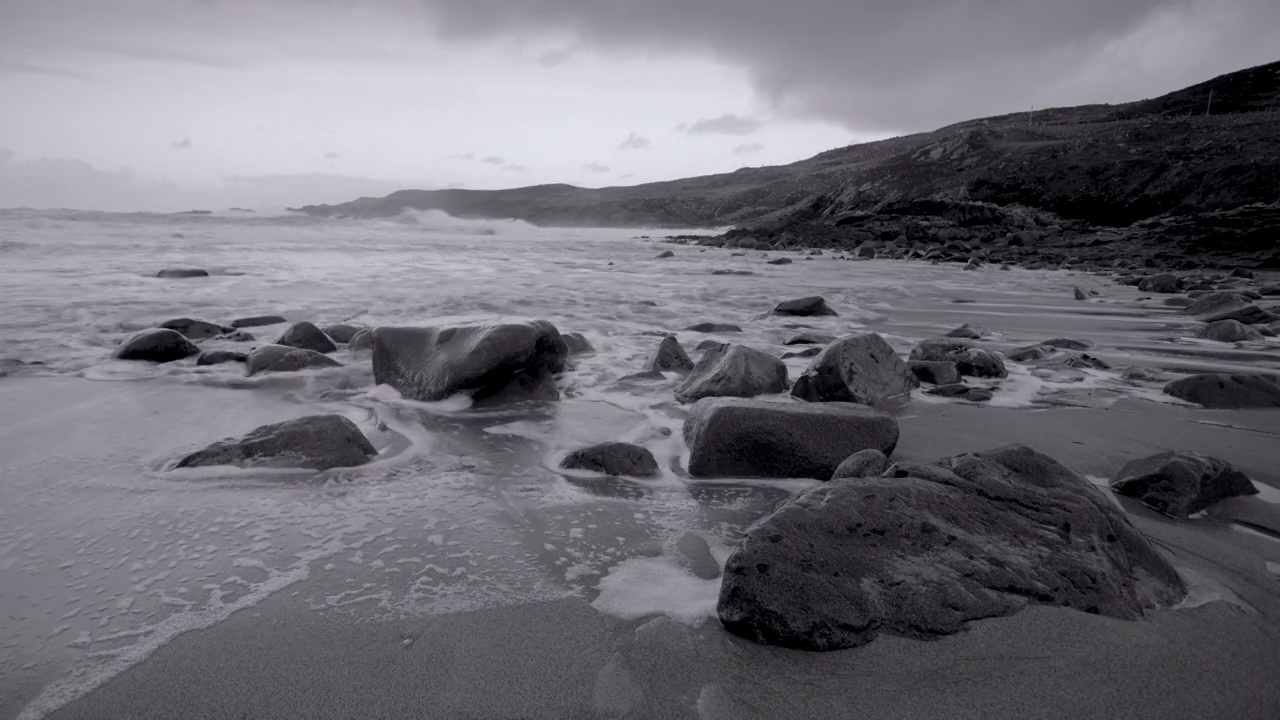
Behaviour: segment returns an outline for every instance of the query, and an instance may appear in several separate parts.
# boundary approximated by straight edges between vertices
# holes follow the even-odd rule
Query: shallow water
[[[692,481],[683,475],[682,409],[671,396],[675,376],[664,382],[619,382],[639,370],[661,334],[704,321],[737,323],[742,334],[677,333],[690,354],[702,339],[733,340],[781,355],[787,338],[806,329],[836,335],[862,329],[879,331],[900,351],[967,321],[988,331],[991,347],[1010,348],[1060,336],[1091,341],[1090,354],[1111,362],[1185,371],[1204,368],[1280,370],[1276,342],[1231,346],[1188,339],[1196,323],[1131,289],[1082,273],[1012,270],[799,256],[790,265],[768,266],[760,253],[675,246],[675,258],[655,259],[666,246],[619,230],[544,230],[519,223],[467,222],[429,213],[379,221],[322,220],[295,216],[170,216],[0,211],[0,418],[0,674],[14,690],[0,709],[37,717],[130,666],[181,632],[210,625],[306,578],[333,577],[305,600],[312,609],[362,620],[452,612],[578,595],[623,618],[662,612],[692,625],[711,617],[718,581],[700,581],[683,568],[672,546],[686,530],[703,534],[721,560],[746,525],[807,481]],[[339,351],[340,369],[246,378],[241,366],[152,365],[111,360],[112,349],[132,331],[183,315],[221,322],[258,314],[280,314],[294,320],[419,325],[466,318],[537,317],[585,334],[596,349],[559,380],[565,398],[556,404],[473,410],[464,397],[432,404],[409,402],[373,382],[368,356]],[[368,467],[319,473],[166,469],[184,453],[269,422],[322,411],[341,412],[359,423],[383,453]],[[993,406],[1105,405],[1125,396],[1172,404],[1156,383],[1129,385],[1113,370],[1064,374],[1009,362],[1010,377],[998,386]],[[664,473],[653,481],[611,481],[555,471],[564,453],[604,439],[634,442],[653,450]],[[778,300],[820,294],[841,314],[834,318],[775,318],[767,313]],[[206,267],[212,277],[168,281],[153,277],[163,267]],[[1086,303],[1071,299],[1074,286],[1101,293]],[[752,276],[712,276],[715,269],[751,270]],[[282,328],[251,328],[269,342]],[[912,403],[954,403],[916,393]],[[809,361],[787,360],[793,378]]]

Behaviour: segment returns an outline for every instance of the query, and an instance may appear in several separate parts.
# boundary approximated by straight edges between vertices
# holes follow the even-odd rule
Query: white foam
[[[720,580],[704,580],[693,575],[674,558],[664,556],[656,558],[631,558],[611,568],[598,584],[600,593],[592,605],[603,613],[625,619],[636,619],[654,615],[664,615],[687,625],[697,626],[714,616],[720,585]]]

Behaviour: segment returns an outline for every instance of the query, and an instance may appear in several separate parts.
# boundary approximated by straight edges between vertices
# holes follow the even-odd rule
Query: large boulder
[[[1178,275],[1171,273],[1161,273],[1143,278],[1138,285],[1139,290],[1145,292],[1168,293],[1177,293],[1180,287],[1181,281]]]
[[[229,465],[245,467],[283,467],[322,470],[338,467],[350,467],[364,464],[377,455],[377,451],[354,423],[342,415],[316,415],[259,427],[240,439],[221,441],[185,457],[178,463],[178,467]]]
[[[792,396],[811,402],[848,402],[872,405],[888,398],[905,394],[919,386],[919,381],[903,360],[899,358],[890,345],[878,333],[866,332],[843,337],[828,345],[811,363],[792,388]]]
[[[186,337],[193,340],[207,339],[233,332],[233,328],[223,326],[219,324],[203,320],[188,318],[176,318],[161,323],[158,327],[174,330]]]
[[[492,324],[479,323],[437,327],[379,327],[373,331],[373,366],[375,382],[392,386],[408,397],[424,401],[437,401],[461,392],[469,392],[477,400],[513,393],[529,398],[552,399],[559,397],[552,376],[564,370],[569,350],[556,327],[547,320]]]
[[[646,364],[646,371],[655,372],[671,371],[686,372],[693,369],[694,364],[674,335],[667,335],[662,340]]]
[[[787,316],[834,316],[838,314],[826,304],[823,297],[812,296],[782,302],[774,308],[773,314]]]
[[[786,365],[776,357],[741,345],[720,344],[707,350],[702,356],[684,381],[675,391],[676,398],[683,403],[693,402],[706,397],[736,397],[747,398],[765,394],[786,392],[789,383]]]
[[[755,477],[828,479],[844,459],[861,450],[874,448],[889,456],[896,446],[899,434],[897,421],[890,416],[860,405],[848,403],[785,403],[733,398],[706,398],[693,405],[683,426],[683,435],[690,450],[689,473],[696,477]]]
[[[291,372],[309,368],[322,367],[340,367],[341,363],[315,351],[272,344],[267,344],[254,349],[246,360],[247,372],[250,376],[265,372]]]
[[[115,352],[116,359],[148,361],[162,363],[177,361],[197,354],[201,351],[193,342],[175,330],[159,328],[139,332],[125,340]]]
[[[960,340],[943,338],[925,339],[913,349],[909,356],[909,361],[936,362],[954,362],[961,375],[981,377],[1002,378],[1008,374],[1003,362],[997,354],[983,349],[974,347],[968,343]]]
[[[1026,446],[1012,446],[946,458],[929,465],[897,464],[878,477],[828,483],[806,490],[753,525],[727,562],[717,608],[722,623],[729,631],[757,642],[811,650],[831,650],[864,645],[882,632],[917,639],[932,639],[964,630],[968,621],[1013,614],[1031,603],[1065,607],[1115,618],[1138,619],[1145,609],[1173,605],[1186,594],[1177,572],[1143,538],[1109,499],[1077,473]]]
[[[1188,376],[1170,382],[1162,389],[1165,394],[1212,409],[1232,409],[1280,407],[1280,376],[1259,373],[1247,374],[1206,373]]]
[[[643,447],[621,442],[609,442],[574,451],[564,458],[561,464],[561,468],[583,470],[616,476],[650,477],[656,475],[659,469],[656,460],[650,451]]]
[[[324,353],[330,353],[337,350],[337,346],[327,334],[312,323],[304,321],[290,325],[276,342],[276,344]]]
[[[1169,451],[1127,463],[1121,468],[1111,486],[1118,493],[1136,499],[1159,512],[1177,518],[1184,518],[1226,498],[1259,493],[1246,475],[1231,465],[1220,459],[1192,452],[1180,451]]]
[[[1261,340],[1263,336],[1259,331],[1234,319],[1225,319],[1204,325],[1196,333],[1195,337],[1221,342],[1232,343],[1236,342]]]

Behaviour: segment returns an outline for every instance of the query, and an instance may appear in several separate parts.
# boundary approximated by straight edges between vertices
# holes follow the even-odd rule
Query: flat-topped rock
[[[208,277],[210,274],[207,270],[194,268],[167,268],[159,271],[156,276],[158,278],[180,279],[185,278]]]
[[[1234,409],[1280,407],[1280,376],[1258,373],[1246,374],[1206,373],[1188,376],[1170,382],[1163,389],[1164,393],[1208,408],[1221,409]]]
[[[235,319],[231,323],[231,328],[244,328],[273,325],[287,323],[287,319],[281,316],[275,315],[261,315]]]
[[[229,465],[244,467],[303,468],[318,470],[363,465],[378,454],[376,449],[352,421],[340,415],[317,415],[258,427],[242,438],[217,442],[202,450],[185,457],[178,463],[178,467]]]

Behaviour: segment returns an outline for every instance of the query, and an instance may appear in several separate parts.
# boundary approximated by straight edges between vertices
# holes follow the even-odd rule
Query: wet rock
[[[578,450],[568,455],[561,463],[561,468],[584,470],[614,476],[651,477],[658,474],[658,465],[652,453],[644,447],[618,442],[609,442]]]
[[[699,352],[728,344],[722,341],[713,339],[707,339],[700,342],[694,349]]]
[[[293,324],[285,330],[275,344],[309,350],[321,353],[329,353],[337,350],[336,344],[325,333],[312,323],[304,321]]]
[[[693,369],[694,364],[682,347],[674,335],[667,335],[659,344],[655,352],[646,364],[646,368],[651,371],[668,371],[685,372]]]
[[[818,316],[837,316],[836,312],[830,308],[822,297],[813,296],[781,302],[774,309],[772,314],[779,315],[805,317]]]
[[[919,386],[919,382],[906,364],[880,335],[868,332],[845,336],[828,345],[811,363],[792,388],[792,396],[810,402],[848,402],[872,405],[888,398],[905,394]]]
[[[684,424],[683,435],[690,450],[689,473],[695,477],[755,477],[828,479],[842,461],[860,450],[874,448],[891,455],[898,439],[898,423],[892,416],[852,403],[783,403],[733,398],[706,398],[693,405]]]
[[[1161,273],[1143,278],[1138,284],[1138,290],[1145,292],[1168,293],[1176,293],[1180,289],[1181,281],[1178,275],[1171,273]]]
[[[806,345],[826,345],[836,340],[835,336],[820,333],[804,332],[795,335],[787,339],[783,344],[787,346]]]
[[[257,347],[247,356],[247,372],[250,376],[265,372],[289,372],[318,367],[340,367],[341,363],[315,351],[273,344]]]
[[[1225,461],[1198,453],[1182,451],[1169,451],[1129,462],[1121,468],[1111,486],[1118,493],[1138,500],[1152,509],[1175,518],[1185,518],[1227,498],[1258,493],[1256,488],[1246,475]]]
[[[221,441],[182,459],[177,467],[228,465],[246,467],[289,467],[321,470],[362,465],[377,455],[377,451],[354,423],[342,415],[317,415],[259,427],[240,439]]]
[[[208,366],[234,362],[243,363],[247,362],[248,355],[244,353],[233,351],[215,350],[201,353],[197,359],[196,366]]]
[[[348,349],[354,352],[371,350],[373,337],[371,328],[363,328],[353,335],[348,343]]]
[[[675,255],[673,251],[668,250],[659,254],[655,259],[664,259],[674,257]]]
[[[955,363],[961,374],[967,376],[1002,378],[1007,376],[1007,370],[998,355],[983,349],[974,347],[959,339],[925,339],[911,351],[909,359],[913,361],[938,361]]]
[[[676,399],[683,403],[693,402],[706,397],[753,397],[758,395],[785,392],[789,386],[786,364],[773,356],[745,346],[724,344],[708,349],[693,368],[688,377],[675,391]]]
[[[1252,304],[1239,294],[1234,292],[1219,291],[1202,294],[1194,298],[1193,302],[1182,310],[1183,314],[1195,316],[1199,318],[1236,311]]]
[[[470,392],[475,400],[513,396],[531,399],[553,399],[559,396],[552,375],[563,371],[569,354],[567,345],[555,326],[546,320],[497,324],[477,323],[422,328],[404,327],[379,327],[373,331],[373,366],[375,382],[392,386],[408,397],[424,401],[441,400],[459,392]]]
[[[1168,378],[1168,374],[1161,370],[1152,368],[1148,368],[1137,366],[1127,366],[1121,370],[1120,376],[1122,380],[1130,383],[1145,382],[1165,382]]]
[[[866,449],[854,454],[847,458],[837,467],[830,480],[837,480],[850,478],[877,477],[884,473],[892,464],[885,454],[876,449]]]
[[[783,257],[781,258],[777,258],[767,261],[767,264],[772,265],[781,265],[792,264],[793,260],[789,258]]]
[[[178,318],[164,321],[157,327],[173,330],[192,340],[199,340],[213,338],[232,331],[234,329],[203,320],[188,318]]]
[[[1164,387],[1163,392],[1174,397],[1214,409],[1232,409],[1280,407],[1280,376],[1265,374],[1229,374],[1207,373],[1193,375],[1170,382]]]
[[[716,276],[730,275],[743,276],[750,276],[756,274],[752,271],[738,270],[722,269],[718,270],[712,271],[711,275]]]
[[[203,269],[185,268],[167,268],[158,272],[156,278],[184,278],[209,277],[209,272]]]
[[[243,330],[232,330],[232,331],[218,336],[216,339],[231,342],[253,342],[257,339],[250,333]]]
[[[266,315],[264,316],[255,316],[237,319],[232,321],[231,328],[243,328],[281,324],[289,322],[286,318],[275,315]]]
[[[962,269],[966,271],[970,271],[977,270],[981,265],[980,261],[976,258],[970,258]]]
[[[1080,301],[1084,301],[1088,299],[1089,295],[1084,292],[1081,288],[1075,287],[1073,292],[1075,300]]]
[[[1259,288],[1257,292],[1262,296],[1280,296],[1280,283],[1270,283]]]
[[[664,381],[668,378],[660,372],[656,371],[642,371],[644,372],[635,373],[623,376],[619,378],[618,382],[623,383],[637,382]]]
[[[955,363],[936,361],[913,361],[908,363],[908,367],[920,382],[938,385],[946,385],[960,382],[961,375]]]
[[[1226,343],[1261,340],[1263,335],[1256,329],[1233,319],[1215,321],[1203,326],[1196,332],[1195,337]]]
[[[984,402],[990,400],[993,396],[993,392],[988,388],[971,386],[961,383],[954,383],[941,385],[925,390],[926,394],[943,397],[955,398],[975,402]]]
[[[946,337],[968,339],[980,339],[983,335],[983,330],[966,323],[946,333]]]
[[[1049,457],[1024,446],[1010,447],[941,459],[930,465],[897,464],[880,477],[826,483],[802,492],[753,525],[726,564],[717,610],[725,629],[755,642],[809,650],[832,650],[863,645],[882,633],[927,640],[962,631],[969,621],[1014,614],[1031,603],[1063,607],[1120,619],[1138,619],[1145,609],[1173,605],[1186,594],[1178,574],[1131,525],[1122,512],[1085,479]]]
[[[1034,345],[1018,348],[1007,353],[1007,358],[1012,361],[1017,362],[1029,362],[1044,359],[1054,354],[1056,349],[1043,344]]]
[[[193,342],[175,330],[160,328],[156,328],[139,332],[125,340],[114,354],[117,359],[147,361],[162,363],[172,362],[199,354],[200,350]]]
[[[819,346],[811,346],[799,351],[793,352],[787,352],[782,355],[782,359],[814,357],[822,352],[823,347]]]
[[[362,330],[368,330],[367,326],[347,323],[339,323],[325,326],[322,332],[332,340],[337,343],[349,344],[354,337]],[[310,348],[323,352],[317,348]]]
[[[562,337],[571,355],[583,354],[595,352],[594,348],[582,333],[574,332],[562,333]]]
[[[1044,341],[1039,344],[1054,348],[1069,350],[1077,350],[1075,351],[1085,350],[1093,347],[1093,343],[1090,342],[1064,338],[1055,338]]]
[[[1112,368],[1109,364],[1099,358],[1086,354],[1081,353],[1076,355],[1069,356],[1060,361],[1061,365],[1068,368],[1079,369],[1085,369],[1106,370]]]
[[[719,578],[721,574],[721,567],[712,554],[706,540],[699,535],[691,532],[687,532],[677,541],[676,548],[683,558],[686,564],[697,577],[708,580]]]
[[[685,328],[686,331],[705,333],[718,333],[741,332],[742,328],[738,325],[726,323],[703,322],[692,325]]]
[[[1240,308],[1202,315],[1198,318],[1207,323],[1211,323],[1223,320],[1235,320],[1248,325],[1270,323],[1280,318],[1279,316],[1249,302]]]
[[[1229,277],[1236,278],[1242,278],[1251,279],[1254,277],[1254,273],[1248,269],[1240,267],[1236,267],[1230,272]]]

